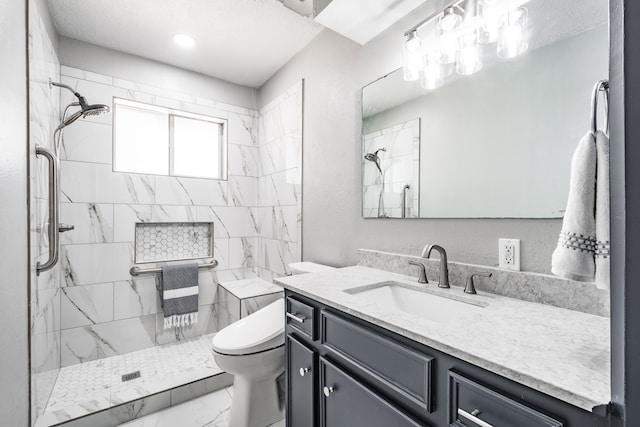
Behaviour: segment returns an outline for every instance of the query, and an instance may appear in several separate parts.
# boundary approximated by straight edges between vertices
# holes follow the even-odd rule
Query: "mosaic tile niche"
[[[193,259],[208,258],[213,257],[213,223],[208,222],[200,223],[136,223],[135,230],[135,263],[142,263]]]

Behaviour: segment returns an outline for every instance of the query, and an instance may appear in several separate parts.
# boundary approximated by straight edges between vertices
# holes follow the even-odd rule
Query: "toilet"
[[[285,318],[285,302],[282,298],[220,330],[212,339],[212,349],[215,361],[221,369],[234,376],[234,386],[229,425],[235,427],[264,427],[280,420],[284,417],[284,403],[280,397],[282,393],[278,387],[278,380],[284,372],[285,356],[284,340]],[[293,274],[301,274],[326,270],[333,268],[309,262],[291,263],[289,267]]]

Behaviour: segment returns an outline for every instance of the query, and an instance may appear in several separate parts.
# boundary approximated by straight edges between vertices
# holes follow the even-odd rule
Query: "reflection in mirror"
[[[419,207],[419,161],[420,139],[420,120],[416,119],[380,129],[374,132],[363,135],[363,199],[364,209],[363,214],[365,218],[417,218]]]
[[[525,4],[528,11],[527,38],[528,50],[518,58],[504,59],[496,55],[497,44],[482,44],[484,64],[482,70],[470,76],[457,74],[455,64],[441,64],[444,85],[432,90],[424,90],[418,81],[404,81],[403,70],[398,70],[363,88],[363,156],[383,147],[383,143],[371,145],[372,136],[388,132],[396,126],[420,119],[418,170],[413,171],[418,183],[412,185],[407,217],[436,218],[562,218],[567,201],[571,157],[579,140],[589,128],[591,91],[595,82],[608,76],[608,4],[599,0],[531,0]],[[387,185],[372,162],[363,160],[363,217],[401,217],[398,210],[387,206],[397,206],[398,186]],[[423,47],[429,46],[428,34],[419,34]],[[387,152],[379,152],[381,165],[390,159]]]

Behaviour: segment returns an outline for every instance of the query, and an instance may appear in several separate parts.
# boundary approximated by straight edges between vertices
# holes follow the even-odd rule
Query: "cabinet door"
[[[287,335],[286,340],[286,367],[288,387],[287,388],[287,414],[286,418],[288,427],[312,427],[316,425],[315,420],[315,390],[317,389],[315,380],[317,369],[317,360],[313,351],[308,348],[303,344],[291,335]]]
[[[320,357],[320,385],[322,394],[321,417],[322,427],[416,427],[425,425],[415,420],[362,384],[326,359]]]

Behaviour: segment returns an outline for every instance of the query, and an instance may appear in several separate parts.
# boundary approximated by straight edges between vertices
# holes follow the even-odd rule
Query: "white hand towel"
[[[610,284],[610,198],[609,175],[609,137],[601,131],[597,131],[596,136],[597,163],[596,182],[596,205],[595,203],[596,231],[595,266],[596,270],[595,277],[596,286],[601,289],[609,290]]]
[[[552,273],[573,280],[588,282],[594,281],[595,275],[595,265],[594,252],[596,244],[595,206],[596,174],[596,147],[595,136],[589,131],[581,140],[572,157],[569,195],[558,244],[552,256]]]

